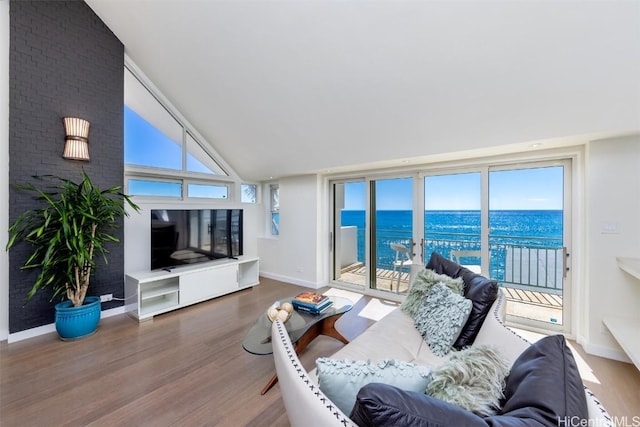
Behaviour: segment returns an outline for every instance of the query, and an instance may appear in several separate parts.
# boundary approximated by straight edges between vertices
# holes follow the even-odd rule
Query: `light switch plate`
[[[601,227],[601,233],[604,234],[619,234],[619,225],[617,221],[603,221]]]

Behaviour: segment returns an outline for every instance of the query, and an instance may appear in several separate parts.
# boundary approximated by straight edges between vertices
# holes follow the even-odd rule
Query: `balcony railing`
[[[491,236],[489,247],[490,258],[488,276],[505,286],[542,291],[555,294],[561,294],[564,269],[564,250],[562,244],[562,239],[525,236]],[[439,237],[432,235],[425,240],[425,259],[434,251],[448,258],[453,250],[480,251],[479,236],[458,235],[453,240],[450,235]],[[465,264],[481,265],[480,257],[465,258]]]
[[[489,253],[489,272],[484,274],[508,287],[539,291],[554,294],[562,294],[562,285],[564,269],[564,252],[561,238],[549,238],[529,236],[490,236]],[[424,258],[426,263],[432,252],[437,252],[449,259],[452,251],[480,251],[480,236],[467,234],[443,233],[428,233],[424,243]],[[390,243],[397,243],[412,248],[414,253],[418,254],[420,249],[413,241],[411,233],[388,230],[377,230],[376,236],[377,250],[376,268],[381,269],[392,270],[396,252],[390,248]],[[364,233],[358,230],[357,237],[357,260],[364,261]],[[464,258],[463,264],[481,265],[480,257]]]
[[[508,302],[506,307],[507,313],[513,319],[523,318],[556,324],[563,324],[563,299],[562,290],[564,262],[565,253],[560,239],[520,236],[501,236],[491,235],[489,247],[489,270],[481,273],[498,281],[504,292]],[[402,271],[392,269],[395,251],[390,248],[391,242],[414,248],[413,253],[419,254],[420,246],[413,244],[411,232],[376,230],[376,249],[375,288],[401,294],[406,294],[410,284],[409,269],[405,267]],[[365,283],[372,266],[365,266],[365,236],[363,230],[351,226],[349,231],[341,237],[350,241],[341,243],[341,249],[346,250],[349,254],[342,253],[343,265],[340,280],[362,286],[373,286]],[[424,243],[424,258],[426,262],[434,251],[449,259],[452,251],[479,251],[481,246],[479,235],[429,233]],[[481,258],[477,256],[458,259],[461,264],[473,266],[481,266]]]

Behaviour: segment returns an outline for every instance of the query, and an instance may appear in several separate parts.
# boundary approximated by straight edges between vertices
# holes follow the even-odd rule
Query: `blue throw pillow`
[[[432,288],[414,318],[415,326],[429,346],[434,355],[441,356],[448,354],[466,322],[472,309],[472,302],[462,296],[455,293],[442,283],[437,283]]]
[[[365,385],[373,382],[393,385],[403,390],[409,390],[423,393],[428,383],[430,368],[406,362],[387,359],[376,362],[366,361],[342,360],[326,358],[320,358],[316,360],[319,386],[321,391],[345,414],[350,414],[355,402],[358,391]]]

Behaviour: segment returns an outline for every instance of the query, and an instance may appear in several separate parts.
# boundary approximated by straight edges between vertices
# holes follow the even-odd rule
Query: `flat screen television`
[[[181,210],[167,209],[156,209],[151,211],[151,270],[163,269],[224,258],[234,258],[243,254],[243,209],[185,209]]]

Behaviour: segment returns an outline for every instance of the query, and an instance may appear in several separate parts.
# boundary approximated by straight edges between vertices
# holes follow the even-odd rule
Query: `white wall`
[[[339,242],[340,254],[335,258],[339,260],[339,266],[343,268],[351,265],[357,263],[357,249],[358,244],[357,237],[357,226],[349,226],[347,227],[339,227],[339,230],[336,230],[336,234],[340,232],[340,238]]]
[[[640,135],[629,137],[596,141],[587,144],[586,177],[586,237],[587,245],[585,269],[586,308],[585,325],[578,339],[588,352],[606,357],[626,360],[626,357],[614,339],[602,325],[602,318],[607,315],[618,315],[640,320],[640,281],[633,278],[619,269],[616,263],[616,256],[640,257]],[[607,233],[602,229],[609,224],[616,224],[618,229],[617,233]]]
[[[0,341],[8,338],[8,311],[8,303],[9,291],[8,287],[9,277],[8,270],[9,266],[7,253],[4,249],[6,245],[8,236],[6,232],[9,222],[8,214],[9,196],[8,190],[9,182],[9,39],[10,35],[9,0],[0,0],[0,206],[5,208],[0,208],[0,256]]]
[[[321,179],[315,174],[295,177],[285,178],[279,181],[280,211],[280,235],[276,237],[266,236],[260,238],[258,242],[258,251],[260,258],[260,269],[263,276],[313,288],[317,288],[326,284],[324,269],[326,256],[321,248],[323,240],[321,236],[321,226],[324,207],[321,202]]]

